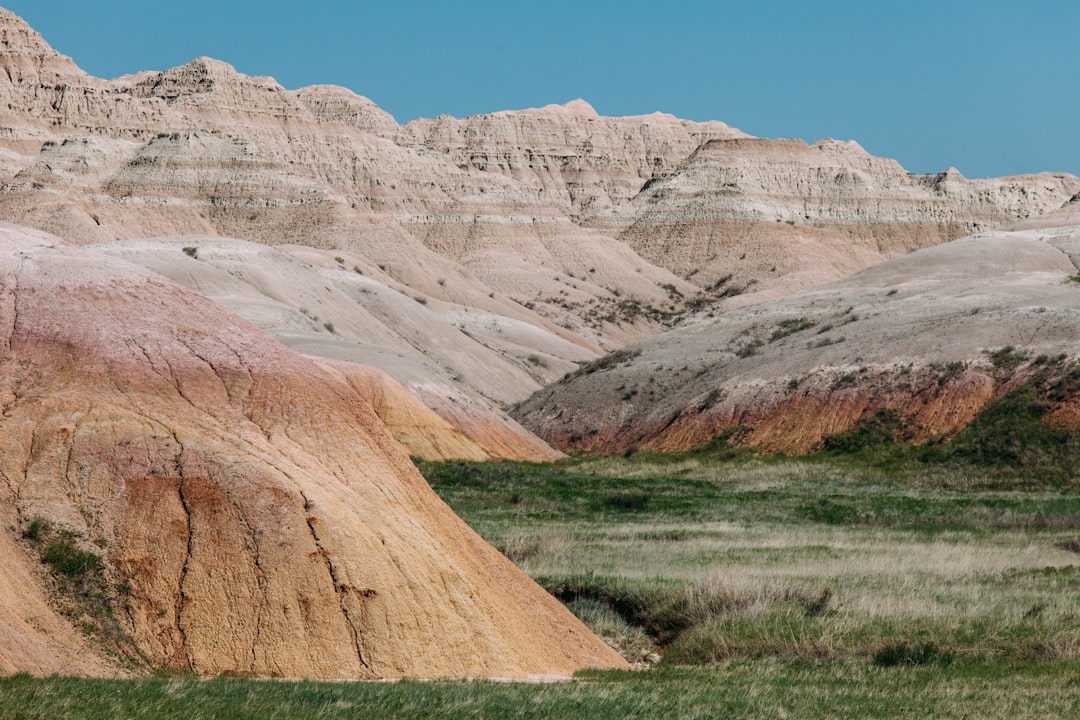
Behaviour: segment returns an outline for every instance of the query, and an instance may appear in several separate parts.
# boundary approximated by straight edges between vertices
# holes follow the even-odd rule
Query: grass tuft
[[[876,651],[872,659],[873,665],[880,667],[894,667],[904,665],[939,665],[946,666],[952,663],[954,659],[952,653],[944,651],[931,642],[920,642],[916,643],[902,642],[887,645]]]

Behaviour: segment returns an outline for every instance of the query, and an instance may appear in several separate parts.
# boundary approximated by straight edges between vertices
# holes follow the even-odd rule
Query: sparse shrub
[[[182,249],[185,254],[194,259],[198,259],[198,248],[193,246],[189,246]]]
[[[614,366],[638,357],[642,352],[638,349],[626,349],[624,348],[613,352],[605,356],[599,358],[585,365],[570,375],[576,377],[590,374],[607,369]]]
[[[603,505],[606,507],[616,509],[623,511],[636,512],[645,510],[650,503],[651,497],[649,493],[642,491],[625,491],[606,495],[603,499]]]
[[[891,408],[882,408],[857,423],[849,430],[826,438],[823,446],[825,450],[846,453],[855,452],[869,448],[896,443],[901,440],[904,424],[903,418],[898,410]]]
[[[345,259],[344,258],[339,256],[335,256],[334,260],[340,265],[344,265],[345,261]]]
[[[330,333],[335,335],[335,328],[332,322],[326,322],[322,326]]]
[[[859,511],[841,499],[835,499],[826,497],[804,504],[797,509],[795,514],[809,521],[827,525],[840,526],[855,523],[858,519]]]
[[[1071,552],[1080,554],[1080,539],[1071,539],[1069,540],[1062,541],[1055,543],[1055,547]]]
[[[1012,345],[1007,345],[996,351],[992,352],[987,352],[991,363],[994,367],[1003,370],[1012,370],[1028,360],[1028,357],[1015,349]]]
[[[51,529],[50,522],[39,516],[31,519],[23,530],[21,536],[33,542],[40,541]]]
[[[788,336],[812,327],[816,324],[802,316],[798,318],[787,319],[780,322],[769,338],[769,342],[771,343]]]
[[[62,535],[50,542],[43,550],[41,556],[42,561],[52,566],[55,571],[72,578],[78,577],[91,573],[100,573],[103,568],[101,558],[96,554],[82,550],[75,545],[73,537],[67,534]]]
[[[662,284],[661,286],[669,295],[673,299],[682,299],[683,295],[677,288],[674,284],[668,283],[666,284]]]
[[[568,603],[566,607],[591,630],[630,663],[654,663],[660,659],[655,652],[651,638],[639,627],[632,626],[620,615],[603,602],[589,598],[579,598]]]
[[[831,386],[831,390],[835,390],[854,385],[858,379],[858,373],[854,372],[846,372],[839,374],[835,377]]]
[[[833,596],[833,592],[831,588],[825,588],[820,595],[813,599],[807,600],[802,603],[806,617],[821,617],[837,613],[836,610],[831,608],[830,604]]]
[[[947,364],[941,369],[937,379],[937,383],[939,387],[945,385],[965,372],[967,368],[967,362],[955,361]]]
[[[538,535],[521,533],[510,536],[497,545],[502,553],[514,563],[519,565],[530,560],[559,551],[565,547],[567,543],[566,538],[548,533]]]
[[[753,428],[743,425],[736,425],[726,428],[710,441],[691,450],[690,453],[699,457],[705,456],[712,460],[719,460],[730,459],[748,453],[749,451],[737,445]]]
[[[751,357],[757,354],[758,350],[763,344],[761,340],[755,338],[736,349],[735,353],[738,358],[746,358]]]
[[[718,388],[712,388],[706,396],[704,400],[698,405],[699,412],[704,412],[722,400],[725,395],[724,389]]]

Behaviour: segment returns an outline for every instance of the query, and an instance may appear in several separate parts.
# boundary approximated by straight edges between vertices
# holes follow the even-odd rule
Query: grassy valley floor
[[[855,660],[883,666],[1005,660],[1070,661],[1080,660],[1080,495],[1069,487],[1049,486],[955,464],[879,466],[849,458],[763,459],[692,455],[573,460],[556,465],[421,463],[422,470],[438,492],[461,516],[633,661],[699,665],[734,659]]]

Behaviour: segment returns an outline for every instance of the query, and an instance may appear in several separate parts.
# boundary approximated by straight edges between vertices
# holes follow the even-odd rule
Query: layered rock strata
[[[699,147],[678,169],[658,179],[610,217],[628,224],[617,236],[645,258],[672,271],[702,287],[714,288],[725,297],[723,308],[781,296],[845,277],[884,259],[1060,208],[1080,190],[1080,180],[1070,175],[1052,174],[968,181],[953,168],[934,176],[913,176],[893,160],[874,157],[853,142],[823,140],[811,146],[799,140],[713,139]]]
[[[370,363],[388,373],[489,454],[542,460],[557,455],[506,418],[502,410],[587,360],[670,327],[694,309],[716,312],[827,283],[906,252],[1059,207],[1080,190],[1080,180],[1063,174],[969,181],[951,169],[937,176],[913,176],[891,160],[873,157],[853,143],[754,139],[719,122],[693,123],[662,115],[604,119],[583,101],[461,119],[442,117],[400,125],[369,100],[341,88],[318,86],[290,92],[269,78],[245,76],[222,62],[203,57],[177,68],[105,81],[88,76],[12,13],[0,9],[0,100],[8,109],[0,137],[0,218],[57,233],[74,244],[107,244],[150,236],[189,237],[180,247],[205,246],[204,260],[220,256],[208,238],[228,236],[268,245],[291,245],[273,271],[292,278],[321,276],[334,317],[315,311],[311,292],[280,292],[265,271],[229,261],[228,273],[255,276],[258,287],[214,296],[297,350],[334,359]],[[139,249],[147,264],[165,272],[199,277],[177,252],[164,247],[159,259]]]

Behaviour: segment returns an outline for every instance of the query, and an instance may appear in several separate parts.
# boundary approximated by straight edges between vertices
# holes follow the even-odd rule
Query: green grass
[[[989,474],[979,466],[957,462],[878,466],[830,452],[813,458],[757,458],[715,450],[679,455],[597,459],[577,458],[554,464],[492,463],[419,463],[432,486],[465,520],[565,603],[597,603],[652,640],[663,664],[708,663],[738,659],[822,659],[871,661],[888,655],[985,660],[1001,658],[1054,661],[1080,659],[1080,553],[1080,496],[1048,483],[1025,481],[1021,470],[998,468]],[[629,660],[641,656],[640,640],[625,652]]]
[[[330,683],[273,681],[170,679],[107,681],[55,678],[36,680],[19,676],[0,680],[0,717],[4,720],[114,720],[124,718],[275,718],[378,718],[382,720],[426,718],[563,718],[580,720],[679,718],[911,718],[1074,718],[1080,715],[1080,672],[1075,664],[991,661],[982,663],[906,664],[884,667],[854,662],[770,660],[726,662],[703,668],[665,668],[644,672],[585,672],[574,681],[548,684],[473,682]]]

